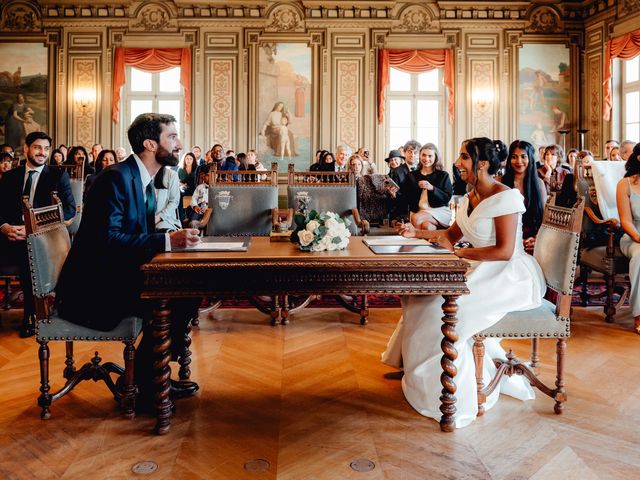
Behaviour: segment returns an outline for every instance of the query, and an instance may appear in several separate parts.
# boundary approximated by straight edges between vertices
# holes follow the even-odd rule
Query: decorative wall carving
[[[485,137],[494,138],[493,126],[494,124],[494,105],[493,94],[495,78],[494,77],[494,62],[491,60],[471,60],[472,90],[472,137]]]
[[[361,76],[360,67],[361,62],[357,59],[352,60],[337,60],[337,137],[337,144],[345,144],[358,149],[359,134],[360,100],[360,80]]]
[[[531,11],[529,26],[528,24],[526,31],[541,33],[553,33],[563,31],[563,23],[558,12],[552,8],[545,6],[541,6]]]
[[[134,18],[130,26],[131,31],[159,32],[168,31],[177,31],[177,23],[169,9],[164,5],[152,3],[142,6],[136,13]]]
[[[234,63],[233,59],[212,59],[210,65],[210,74],[211,78],[210,87],[210,103],[209,108],[212,130],[212,141],[227,146],[232,146],[232,130],[234,118],[233,100],[234,96]]]
[[[638,11],[640,11],[640,0],[622,0],[621,11],[622,14],[626,14]]]
[[[96,58],[89,59],[74,59],[72,64],[73,72],[73,85],[75,91],[93,92],[93,95],[87,95],[88,100],[86,104],[82,105],[78,99],[74,99],[73,104],[73,116],[74,120],[73,145],[82,145],[88,148],[96,141],[96,100],[98,68],[98,63]]]
[[[279,5],[270,12],[268,16],[269,22],[264,29],[267,31],[274,32],[299,32],[304,31],[305,27],[302,14],[295,8],[289,5]]]
[[[0,30],[15,32],[25,32],[42,31],[42,23],[40,13],[30,4],[18,2],[5,7],[2,13],[2,21]]]
[[[434,28],[432,25],[432,15],[428,9],[419,5],[411,5],[403,10],[399,15],[400,24],[396,29],[401,30],[411,33],[422,33]]]
[[[602,90],[601,71],[601,59],[600,55],[596,55],[589,58],[587,76],[588,74],[589,90],[588,94],[589,102],[588,106],[589,110],[589,130],[590,150],[598,157],[600,153],[600,123],[602,115],[601,107],[602,105],[601,96]]]

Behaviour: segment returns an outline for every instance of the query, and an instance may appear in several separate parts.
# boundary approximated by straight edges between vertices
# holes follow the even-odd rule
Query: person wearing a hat
[[[399,150],[391,150],[388,156],[385,160],[389,166],[389,177],[400,187],[397,192],[391,194],[391,198],[389,204],[389,213],[391,220],[396,219],[404,219],[408,214],[408,205],[406,191],[410,172],[408,167],[404,162],[405,158]]]

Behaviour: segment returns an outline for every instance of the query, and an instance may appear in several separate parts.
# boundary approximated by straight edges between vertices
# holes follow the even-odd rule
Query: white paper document
[[[390,236],[368,237],[363,240],[366,245],[371,246],[411,246],[430,245],[430,242],[424,239],[414,238],[406,238],[402,236],[396,235],[394,236]]]
[[[245,242],[201,242],[197,244],[183,249],[183,251],[246,251],[247,247]]]

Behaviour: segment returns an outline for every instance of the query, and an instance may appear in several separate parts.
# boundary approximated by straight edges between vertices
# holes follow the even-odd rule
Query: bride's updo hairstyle
[[[488,173],[494,176],[501,166],[501,163],[506,160],[508,153],[507,147],[501,140],[492,140],[486,137],[477,137],[465,141],[465,147],[472,160],[473,164],[474,174],[478,179],[478,161],[489,161]]]

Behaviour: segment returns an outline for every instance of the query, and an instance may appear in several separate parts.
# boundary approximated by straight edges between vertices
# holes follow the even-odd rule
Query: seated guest
[[[411,223],[417,228],[423,230],[434,230],[438,228],[447,228],[451,221],[451,210],[449,205],[453,192],[451,181],[448,173],[443,170],[444,166],[436,145],[428,142],[419,149],[419,159],[420,165],[418,169],[411,172],[408,178],[409,191],[408,196],[409,207],[411,214]]]
[[[420,168],[418,156],[422,146],[418,141],[414,140],[410,140],[404,145],[404,149],[405,163],[410,171],[414,171],[419,168]]]
[[[155,228],[157,232],[163,233],[176,231],[182,227],[178,214],[181,198],[178,175],[176,171],[170,168],[166,167],[160,169],[153,179],[157,201],[156,206]]]
[[[408,167],[404,162],[405,156],[398,150],[391,150],[388,156],[385,160],[389,166],[389,176],[398,186],[400,190],[389,190],[390,199],[389,206],[389,215],[392,220],[405,219],[408,214],[408,192],[409,188],[407,182],[410,172]]]
[[[95,172],[94,168],[90,166],[88,154],[86,150],[83,146],[75,146],[72,147],[66,160],[64,164],[71,165],[84,165],[84,175],[85,179],[88,175],[94,174]]]
[[[625,177],[618,182],[616,193],[617,207],[622,228],[625,232],[620,241],[620,248],[624,255],[630,258],[629,273],[631,288],[629,301],[634,319],[634,328],[636,333],[640,334],[640,228],[640,142],[634,148],[625,165],[626,172]]]
[[[116,153],[112,150],[102,150],[97,154],[97,158],[95,162],[95,174],[88,175],[85,180],[84,190],[83,195],[83,204],[86,199],[87,192],[88,192],[96,178],[97,174],[106,168],[116,163]]]
[[[56,191],[62,203],[65,220],[70,220],[75,216],[76,206],[67,172],[47,165],[51,144],[51,138],[43,132],[33,132],[26,136],[24,150],[26,164],[5,172],[0,179],[0,250],[0,263],[4,265],[18,265],[20,269],[20,280],[24,297],[24,313],[20,336],[25,337],[34,335],[34,307],[30,269],[27,255],[26,234],[23,217],[22,197],[27,195],[32,206],[38,208],[51,205],[51,192]]]
[[[535,239],[542,222],[544,207],[547,197],[544,182],[537,175],[535,169],[535,149],[531,143],[517,139],[510,145],[505,173],[501,180],[504,185],[517,189],[524,198],[525,211],[522,217],[522,238],[525,250],[532,254],[535,244]]]
[[[140,267],[158,253],[189,246],[199,242],[198,230],[186,229],[164,234],[155,232],[155,192],[153,186],[153,176],[164,166],[177,166],[181,143],[176,131],[175,118],[171,115],[148,113],[137,116],[127,131],[133,153],[124,161],[103,170],[97,177],[87,197],[82,221],[61,272],[56,291],[56,299],[59,315],[68,321],[102,331],[110,331],[120,323],[121,319],[132,315],[149,318],[150,304],[139,299],[144,282]],[[140,407],[153,399],[153,339],[146,328],[143,337],[136,350],[135,376],[140,392],[137,403]],[[199,302],[173,300],[171,304],[171,348],[175,359],[184,349],[184,340],[187,324],[196,313]],[[174,399],[194,394],[198,385],[174,382],[171,394]]]
[[[358,178],[366,174],[367,174],[364,167],[364,162],[360,155],[356,153],[349,158],[349,162],[350,170],[354,172],[356,178]]]
[[[50,165],[63,165],[65,161],[65,158],[63,152],[59,149],[55,149],[52,153],[50,161]]]
[[[187,220],[188,218],[190,228],[199,228],[201,220],[208,206],[209,194],[209,173],[205,172],[200,175],[199,182],[193,193],[190,206],[187,212]]]
[[[6,152],[1,152],[0,155],[0,178],[7,172],[12,169],[13,163],[13,157],[10,153]]]
[[[314,163],[311,164],[309,170],[312,171],[317,171],[319,167],[320,163],[320,159],[325,150],[321,149],[317,150],[315,154]]]
[[[195,172],[197,168],[195,155],[191,152],[187,152],[183,157],[178,172],[180,187],[183,195],[188,196],[192,195],[195,188]]]
[[[615,147],[619,148],[619,144],[617,140],[610,139],[605,142],[603,160],[609,160],[610,158],[610,153],[611,149]]]
[[[543,166],[538,169],[538,174],[544,182],[547,195],[558,192],[562,189],[562,185],[565,177],[568,173],[568,171],[560,166],[560,160],[563,158],[564,154],[561,146],[553,144],[547,147],[544,154],[543,161]]]
[[[566,159],[566,163],[561,166],[567,166],[571,174],[575,169],[576,164],[578,156],[578,150],[574,148],[572,148],[568,151]]]
[[[622,159],[619,154],[619,147],[612,147],[609,153],[608,161],[621,161]]]

